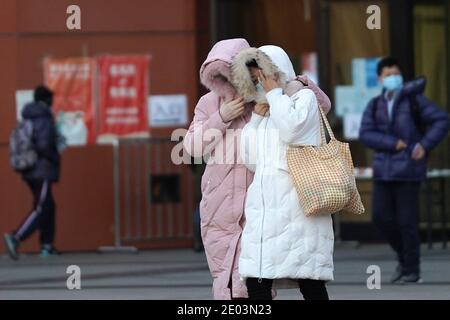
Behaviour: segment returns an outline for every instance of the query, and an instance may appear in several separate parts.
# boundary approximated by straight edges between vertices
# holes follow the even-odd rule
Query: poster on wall
[[[354,58],[352,61],[352,78],[353,86],[363,88],[376,88],[376,87],[380,88],[380,84],[378,82],[377,67],[378,61],[379,63],[380,58]]]
[[[379,58],[356,58],[352,60],[352,85],[340,86],[335,86],[335,95],[336,115],[343,117],[347,114],[362,113],[365,109],[368,103],[372,98],[381,93],[382,89],[380,84],[378,82],[376,68]]]
[[[32,90],[17,90],[16,93],[16,118],[18,122],[22,122],[22,110],[24,109],[25,105],[33,101],[34,100],[34,96],[33,95],[34,91]]]
[[[186,125],[188,122],[188,109],[187,96],[183,94],[176,94],[174,95],[156,95],[148,97],[148,108],[149,120],[148,122],[151,127],[178,127]]]
[[[312,52],[308,53],[302,54],[301,58],[302,66],[302,74],[308,76],[312,81],[318,85],[319,85],[318,67],[318,61],[317,52]]]
[[[113,137],[136,136],[148,136],[147,100],[149,88],[149,76],[150,56],[102,56],[97,58],[97,63],[99,75],[99,140],[104,140]]]
[[[54,96],[53,109],[59,130],[66,139],[66,143],[70,146],[91,144],[95,142],[95,111],[93,99],[93,78],[95,62],[92,58],[84,57],[77,58],[71,58],[57,59],[49,58],[44,60],[44,77],[46,85],[54,92]]]
[[[380,58],[354,58],[352,61],[352,85],[338,86],[335,87],[335,111],[336,115],[343,118],[344,137],[348,140],[354,140],[358,139],[358,133],[362,114],[370,100],[374,97],[380,94],[382,90],[381,86],[378,82],[378,78],[376,70],[378,62]]]
[[[346,114],[343,119],[344,137],[345,139],[350,140],[357,140],[359,137],[359,132],[361,124],[362,117],[362,113],[357,113],[353,114]]]

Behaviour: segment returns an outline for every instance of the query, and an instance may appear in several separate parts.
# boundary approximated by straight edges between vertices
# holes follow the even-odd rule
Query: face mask
[[[383,81],[383,87],[387,89],[385,90],[391,91],[395,91],[401,88],[403,84],[403,79],[402,75],[392,75],[385,77]]]
[[[259,82],[256,86],[256,97],[255,101],[258,103],[267,103],[266,96],[266,92],[265,92],[263,87]]]
[[[259,83],[256,85],[256,89],[257,93],[265,93],[264,90],[263,86]]]

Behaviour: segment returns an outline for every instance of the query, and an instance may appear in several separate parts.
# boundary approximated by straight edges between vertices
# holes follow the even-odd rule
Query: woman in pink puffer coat
[[[214,299],[230,300],[248,297],[245,285],[240,279],[238,268],[240,249],[240,239],[245,221],[244,214],[244,205],[247,189],[253,179],[253,173],[248,170],[239,158],[240,133],[242,129],[250,119],[254,104],[240,100],[237,91],[231,83],[231,62],[233,57],[242,50],[249,48],[248,42],[244,39],[230,39],[218,42],[211,50],[200,70],[200,81],[211,91],[205,95],[201,97],[195,109],[193,120],[183,142],[185,150],[193,157],[199,157],[210,156],[201,182],[202,199],[200,204],[201,226],[201,232],[208,264],[213,278],[213,291]],[[311,87],[327,112],[330,108],[330,102],[327,96],[311,82]],[[309,80],[305,76],[304,83]]]
[[[227,150],[224,146],[230,145],[235,135],[226,135],[226,129],[242,129],[250,119],[253,105],[251,104],[244,105],[243,101],[234,99],[238,96],[230,81],[231,72],[230,67],[232,58],[243,49],[249,48],[248,42],[244,39],[230,39],[218,42],[212,49],[200,70],[200,81],[211,91],[205,95],[201,97],[195,109],[194,118],[184,139],[184,147],[189,154],[194,157],[210,156],[201,183],[202,199],[200,203],[201,229],[203,242],[208,263],[213,279],[213,294],[215,299],[228,300],[234,298],[247,298],[247,291],[245,285],[240,279],[238,271],[238,263],[240,248],[240,237],[242,232],[244,220],[243,214],[244,202],[247,188],[253,180],[253,174],[242,164],[238,164],[236,149]],[[216,138],[211,142],[207,137],[212,134],[217,134]],[[233,144],[239,147],[239,140]]]

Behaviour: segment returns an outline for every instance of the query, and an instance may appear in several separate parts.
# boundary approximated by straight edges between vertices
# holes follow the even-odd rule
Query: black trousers
[[[16,230],[14,233],[15,238],[19,241],[23,241],[33,234],[36,230],[40,230],[40,241],[41,245],[50,245],[54,243],[55,227],[55,205],[51,188],[51,182],[44,180],[26,180],[27,184],[31,190],[33,195],[33,206],[31,212]]]
[[[390,245],[397,254],[399,262],[402,266],[404,274],[416,273],[420,273],[420,242],[418,228],[419,198],[420,182],[393,182],[375,181],[373,193],[373,220],[376,225],[385,235]]]
[[[321,280],[301,279],[297,279],[300,291],[303,296],[305,300],[329,300],[329,299],[325,284],[325,281]],[[246,283],[247,288],[249,297],[249,300],[272,300],[272,288],[273,280],[269,279],[247,278]]]

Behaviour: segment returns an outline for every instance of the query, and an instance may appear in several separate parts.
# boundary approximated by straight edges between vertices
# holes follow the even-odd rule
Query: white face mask
[[[263,86],[259,83],[256,85],[256,90],[258,94],[262,94],[260,93],[264,94],[265,93],[264,90]]]
[[[266,94],[266,93],[263,87],[259,82],[256,86],[256,97],[255,102],[260,103],[267,103]]]

